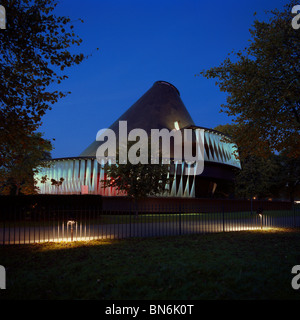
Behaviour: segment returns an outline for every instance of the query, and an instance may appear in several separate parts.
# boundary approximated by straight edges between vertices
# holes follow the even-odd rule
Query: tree
[[[292,19],[291,10],[296,3],[294,0],[287,4],[282,12],[276,10],[272,11],[268,22],[256,20],[250,32],[251,36],[250,45],[245,49],[234,54],[233,58],[229,57],[222,62],[220,66],[205,70],[200,73],[207,78],[216,78],[220,90],[228,93],[227,103],[223,105],[221,110],[234,118],[234,123],[238,124],[236,138],[236,142],[244,147],[244,154],[248,153],[267,156],[271,152],[280,152],[289,148],[288,157],[300,157],[300,98],[299,94],[300,86],[299,76],[300,68],[300,31],[292,28],[291,23]]]
[[[39,170],[40,166],[44,166],[47,165],[41,161],[46,160],[51,158],[50,151],[52,150],[52,146],[49,140],[42,139],[42,133],[35,133],[27,139],[26,138],[28,144],[25,146],[21,143],[16,142],[16,145],[10,145],[9,141],[2,145],[1,154],[5,153],[6,160],[0,168],[0,182],[2,187],[1,194],[13,194],[17,195],[21,192],[25,194],[35,193],[36,191],[34,176]]]
[[[6,149],[6,152],[0,152],[0,170],[5,170],[14,155],[19,155],[18,150],[23,150],[28,154],[35,151],[28,149],[37,142],[34,134],[41,124],[42,117],[58,99],[65,97],[68,93],[52,89],[66,79],[65,69],[82,62],[85,57],[82,53],[72,53],[68,50],[73,46],[79,45],[82,41],[74,32],[74,27],[69,17],[57,16],[54,11],[57,4],[55,0],[4,0],[0,3],[5,7],[7,20],[6,29],[0,32],[0,93],[0,150]],[[51,85],[52,91],[48,89]]]
[[[264,156],[260,156],[255,153],[245,152],[246,147],[242,145],[238,145],[239,154],[239,158],[241,162],[241,171],[236,171],[234,184],[235,196],[245,198],[251,198],[255,197],[260,198],[264,198],[268,197],[275,198],[288,199],[292,202],[294,201],[295,197],[300,196],[300,157],[296,158],[287,156],[291,154],[287,149],[278,154],[268,153],[265,152]],[[232,137],[234,141],[237,139],[237,135],[239,131],[238,125],[234,124],[218,125],[215,129],[224,133]]]
[[[276,173],[273,178],[275,182],[273,187],[272,192],[275,197],[288,199],[293,203],[295,199],[300,197],[300,158],[292,158],[287,156],[288,151],[284,151],[279,154],[276,158],[278,169]]]
[[[272,189],[275,183],[274,178],[278,172],[279,168],[275,161],[273,157],[267,159],[253,155],[245,157],[241,162],[242,170],[235,176],[235,195],[240,198],[254,198],[261,199],[269,197],[272,197]]]
[[[164,192],[167,181],[167,166],[159,164],[134,164],[129,163],[125,164],[121,164],[107,165],[106,170],[108,178],[107,180],[103,181],[103,187],[113,187],[120,191],[124,192],[128,195],[126,196],[136,199],[149,196],[155,196]]]
[[[247,149],[247,145],[242,145],[243,140],[240,140],[238,146],[238,155],[236,154],[241,163],[241,170],[235,170],[234,189],[234,193],[236,197],[243,198],[248,198],[252,199],[254,197],[259,198],[263,198],[272,196],[272,191],[270,190],[274,187],[275,182],[273,177],[276,176],[279,169],[279,166],[271,152],[264,153],[264,157],[253,152],[249,152]],[[240,131],[239,125],[235,124],[218,125],[215,129],[231,137],[234,141],[238,140],[238,134]]]
[[[168,174],[169,172],[169,165],[163,164],[161,160],[158,164],[151,164],[151,150],[150,152],[151,142],[148,146],[148,164],[136,163],[138,164],[133,164],[129,161],[127,152],[127,163],[119,163],[119,151],[116,155],[116,163],[114,164],[106,163],[104,166],[107,178],[101,181],[103,188],[111,187],[115,188],[119,192],[124,193],[133,200],[133,208],[136,218],[138,217],[138,205],[137,200],[144,197],[162,195],[166,190],[166,186],[169,182]],[[139,158],[141,150],[139,149],[136,154]],[[127,150],[131,148],[131,143],[129,143]]]
[[[119,157],[117,152],[116,160],[116,164],[106,164],[105,168],[107,175],[107,179],[102,181],[102,185],[104,188],[109,187],[115,187],[118,191],[125,192],[129,198],[137,199],[149,196],[154,196],[164,193],[166,185],[169,181],[168,177],[169,165],[160,163],[158,164],[151,164],[151,156],[150,145],[149,143],[148,160],[148,164],[140,164],[142,163],[133,164],[127,159],[127,164],[119,163]],[[140,149],[137,152],[137,156],[139,156]],[[128,146],[130,150],[130,143]]]

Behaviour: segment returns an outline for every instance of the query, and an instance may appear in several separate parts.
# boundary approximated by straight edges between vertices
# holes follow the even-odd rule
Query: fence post
[[[181,204],[179,204],[179,235],[181,235]]]
[[[293,203],[293,215],[294,229],[296,226],[296,205],[297,204]]]
[[[129,237],[131,238],[132,233],[131,232],[132,223],[131,219],[132,213],[132,205],[130,202],[129,217],[129,221],[130,219],[129,224]]]
[[[225,232],[225,218],[224,205],[222,205],[222,213],[223,227],[223,232]]]
[[[4,216],[3,220],[4,218],[3,223],[3,246],[5,243],[5,236],[6,226],[6,222],[7,208],[4,209],[6,209],[4,215]]]

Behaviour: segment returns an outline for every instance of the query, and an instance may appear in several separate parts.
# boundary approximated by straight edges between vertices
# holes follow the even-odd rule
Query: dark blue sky
[[[168,81],[177,87],[183,101],[197,125],[213,128],[220,124],[225,124],[231,122],[227,115],[219,112],[221,104],[225,103],[226,97],[215,84],[215,80],[208,80],[200,76],[194,76],[201,71],[220,64],[232,50],[237,51],[247,46],[250,35],[249,31],[255,18],[266,21],[264,10],[281,9],[287,1],[281,0],[253,0],[249,1],[227,0],[204,1],[200,0],[141,0],[137,1],[123,0],[104,0],[60,0],[57,9],[57,14],[69,16],[73,20],[81,17],[85,23],[75,23],[75,31],[83,40],[81,51],[87,54],[92,53],[91,57],[80,65],[68,70],[69,79],[60,84],[61,91],[72,91],[69,96],[61,100],[45,115],[41,129],[47,139],[55,138],[52,157],[78,156],[95,138],[98,130],[108,127],[158,80]],[[254,18],[253,12],[258,12]]]

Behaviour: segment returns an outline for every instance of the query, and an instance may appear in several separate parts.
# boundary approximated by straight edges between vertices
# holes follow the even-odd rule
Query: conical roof
[[[118,138],[119,125],[119,121],[127,121],[127,128],[128,132],[137,128],[145,130],[150,137],[151,129],[161,129],[165,128],[170,130],[174,130],[174,124],[176,120],[181,128],[188,126],[195,125],[190,115],[180,97],[180,94],[176,87],[165,81],[158,81],[153,84],[153,86],[138,100],[118,119],[108,128],[113,129]],[[94,140],[80,155],[80,157],[95,157],[98,148],[102,142]]]

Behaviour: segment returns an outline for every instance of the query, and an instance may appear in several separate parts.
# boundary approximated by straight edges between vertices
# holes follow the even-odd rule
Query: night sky
[[[66,72],[69,78],[58,87],[61,91],[72,91],[70,95],[60,100],[43,118],[43,124],[40,129],[48,139],[55,138],[52,158],[78,156],[95,138],[98,130],[108,127],[152,86],[155,81],[162,80],[172,83],[179,91],[182,99],[197,126],[213,128],[220,124],[230,123],[231,119],[225,114],[220,112],[220,105],[226,102],[226,94],[220,91],[213,80],[208,80],[201,76],[194,76],[202,70],[217,66],[225,59],[232,50],[237,51],[246,47],[250,38],[249,30],[255,19],[267,20],[264,10],[282,9],[286,1],[280,0],[253,0],[249,1],[227,0],[206,1],[196,0],[125,1],[99,0],[60,0],[56,12],[60,15],[69,16],[72,20],[83,19],[85,23],[75,22],[75,31],[83,40],[81,47],[75,50],[93,55],[79,65],[73,67]],[[258,12],[254,18],[254,12]]]

